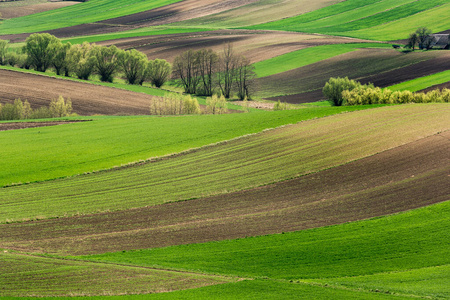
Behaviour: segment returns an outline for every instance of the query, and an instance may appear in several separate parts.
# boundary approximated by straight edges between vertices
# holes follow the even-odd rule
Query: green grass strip
[[[0,222],[71,215],[82,213],[133,208],[201,197],[250,188],[318,171],[371,155],[415,140],[448,129],[448,115],[450,107],[446,104],[416,105],[393,106],[342,114],[305,122],[245,137],[183,155],[142,165],[59,180],[0,189]],[[24,144],[29,146],[25,153],[39,152],[46,167],[63,165],[57,158],[57,154],[62,152],[74,162],[82,164],[89,155],[87,165],[92,165],[122,148],[133,153],[146,153],[150,147],[156,149],[175,147],[184,148],[197,140],[191,132],[202,132],[198,139],[202,144],[207,140],[223,140],[227,132],[231,137],[242,135],[243,130],[264,123],[264,113],[169,118],[115,118],[115,125],[100,122],[60,126],[55,136],[55,129],[24,130]],[[305,119],[314,118],[319,110],[326,115],[334,110],[324,108],[266,114],[284,124],[289,114],[302,113]],[[20,159],[11,151],[12,160],[27,164],[28,160]],[[1,144],[14,143],[14,139],[6,135]],[[80,144],[81,153],[73,151],[74,144]],[[246,116],[252,116],[254,122],[249,122]],[[45,146],[43,138],[53,147]],[[98,138],[93,144],[87,140]],[[11,150],[20,148],[8,146]],[[158,123],[162,119],[167,122]]]
[[[392,46],[388,44],[374,43],[351,43],[347,44],[324,45],[308,48],[292,52],[259,62],[254,64],[256,73],[258,77],[264,77],[284,72],[311,64],[336,56],[353,51],[360,48],[391,48]]]
[[[297,232],[208,243],[184,245],[162,248],[112,253],[78,257],[95,261],[120,263],[143,266],[162,266],[175,269],[195,270],[210,273],[254,277],[265,277],[290,280],[372,275],[379,273],[404,271],[450,264],[450,236],[448,230],[450,223],[450,201],[400,214],[363,221]],[[433,271],[423,269],[421,273],[428,274]],[[419,271],[413,277],[418,278]]]
[[[184,28],[161,26],[155,26],[153,27],[148,27],[114,33],[86,36],[69,38],[62,40],[65,42],[70,42],[73,44],[80,44],[86,41],[86,42],[93,43],[118,39],[125,38],[158,35],[189,33],[212,31],[217,29],[205,28],[196,28],[192,27],[188,28]]]
[[[432,86],[437,85],[448,82],[450,82],[450,70],[445,71],[434,74],[418,78],[398,84],[387,87],[393,91],[408,90],[414,92],[422,90]]]
[[[100,21],[132,14],[160,7],[182,1],[180,0],[154,0],[150,1],[134,0],[89,0],[89,1],[58,9],[17,18],[5,20],[0,26],[0,32],[3,34],[9,34],[28,33],[44,31]]]

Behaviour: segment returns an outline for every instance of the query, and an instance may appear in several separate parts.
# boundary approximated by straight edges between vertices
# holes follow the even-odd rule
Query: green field
[[[253,278],[267,278],[271,280],[289,280],[335,286],[344,286],[352,290],[374,291],[375,289],[394,294],[421,296],[450,297],[448,286],[450,237],[447,229],[450,224],[450,202],[439,204],[392,216],[305,231],[210,243],[179,246],[147,250],[140,250],[79,257],[80,259],[182,270],[194,270],[198,272]],[[422,285],[416,280],[420,279],[431,283]]]
[[[256,73],[258,77],[264,77],[284,72],[298,68],[346,53],[354,51],[360,48],[391,48],[391,45],[378,43],[357,43],[353,44],[348,44],[326,45],[307,48],[292,52],[270,59],[259,62],[254,64]]]
[[[393,91],[402,90],[408,90],[414,92],[422,90],[430,87],[436,85],[442,84],[450,81],[450,70],[442,72],[431,75],[418,78],[398,84],[387,87]]]
[[[139,166],[128,168],[36,184],[25,185],[0,189],[1,209],[0,222],[28,219],[44,218],[100,211],[125,209],[190,199],[245,189],[295,177],[335,166],[379,152],[447,129],[448,104],[437,105],[394,106],[343,114],[305,122],[256,135],[249,136],[183,155]],[[78,129],[73,126],[67,132],[71,135],[80,128],[96,128],[85,122]],[[28,137],[39,136],[35,130],[25,130]],[[219,123],[228,116],[210,116]],[[132,128],[132,120],[119,119]],[[166,134],[166,140],[170,141],[175,135]],[[108,148],[110,152],[117,144],[112,142]],[[51,152],[51,148],[42,152]],[[281,117],[282,113],[273,115]],[[48,164],[48,156],[44,158]],[[50,132],[44,131],[45,136]],[[217,181],[218,175],[222,180]],[[332,150],[337,147],[338,152]]]
[[[131,0],[90,0],[90,1],[67,7],[13,19],[5,20],[0,25],[0,33],[5,34],[31,33],[66,27],[99,21],[118,17],[153,9],[173,3],[179,2],[181,0],[155,0],[151,1]]]
[[[435,32],[442,31],[448,29],[448,19],[444,16],[448,14],[449,4],[447,0],[430,1],[426,0],[412,1],[413,0],[395,1],[390,0],[378,1],[371,1],[349,0],[344,2],[330,6],[305,14],[294,17],[268,23],[249,27],[247,28],[256,29],[283,30],[325,34],[334,35],[339,35],[385,41],[406,38],[410,32],[415,31],[417,24],[425,24]]]

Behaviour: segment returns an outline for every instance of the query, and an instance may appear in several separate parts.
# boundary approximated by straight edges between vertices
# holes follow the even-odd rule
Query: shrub
[[[91,50],[91,54],[93,58],[93,64],[95,73],[96,73],[100,76],[100,80],[104,82],[113,82],[114,75],[118,69],[118,61],[119,51],[117,47],[113,45],[109,47],[99,46],[94,45]]]
[[[7,65],[6,56],[8,52],[8,41],[4,40],[0,40],[0,65]]]
[[[94,64],[94,57],[91,55],[92,45],[86,42],[82,43],[84,44],[78,45],[72,45],[68,52],[67,56],[68,64],[67,66],[70,72],[74,72],[79,79],[88,80],[93,72]]]
[[[222,94],[219,98],[216,94],[212,96],[207,98],[206,100],[207,108],[207,112],[211,114],[222,114],[227,112],[227,102],[224,96]]]
[[[6,61],[9,65],[13,67],[17,65],[19,62],[19,55],[17,53],[13,52],[8,52],[6,56]]]
[[[52,99],[49,107],[52,117],[61,117],[70,116],[72,112],[72,104],[69,98],[66,102],[65,99],[61,96],[59,96],[58,99]]]
[[[140,52],[135,49],[130,50],[118,50],[118,57],[117,61],[120,66],[120,68],[123,72],[129,84],[140,84],[144,81],[146,69],[148,62],[147,56],[141,52]]]
[[[274,111],[284,110],[288,110],[288,105],[287,103],[283,103],[278,100],[275,104],[273,108]]]
[[[150,108],[150,115],[173,115],[196,114],[201,114],[200,106],[196,98],[193,98],[189,95],[185,96],[178,94],[170,94],[163,97],[155,97]]]
[[[37,34],[38,33],[30,35],[26,40],[26,43],[24,47],[24,51],[28,56],[30,60],[31,65],[35,68],[36,71],[44,72],[50,67],[55,56],[58,48],[61,43],[59,39],[54,36],[47,33]]]
[[[345,100],[342,95],[342,91],[346,90],[350,91],[362,85],[355,80],[351,80],[347,77],[343,78],[338,77],[336,78],[331,77],[328,81],[323,88],[323,93],[334,106],[340,106],[345,104],[344,101]]]
[[[160,87],[164,85],[169,79],[171,75],[172,71],[172,67],[170,63],[165,60],[161,59],[154,59],[156,60],[149,61],[147,66],[146,75],[147,79],[151,82],[151,84],[159,88]]]

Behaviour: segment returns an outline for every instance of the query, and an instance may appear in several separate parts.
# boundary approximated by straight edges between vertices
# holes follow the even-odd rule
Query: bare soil
[[[0,7],[0,13],[3,19],[7,19],[20,17],[28,15],[42,12],[69,6],[76,4],[81,2],[71,1],[53,1],[51,2],[43,3],[24,6],[18,7]]]
[[[31,74],[6,70],[0,70],[0,101],[3,103],[11,103],[16,99],[28,100],[32,107],[48,106],[52,99],[56,99],[61,95],[66,99],[71,98],[74,113],[81,115],[131,115],[148,114],[152,96],[145,94],[132,92],[115,88],[111,88],[87,83],[66,80]]]
[[[445,88],[450,89],[450,82],[445,82],[447,83],[444,83],[436,85],[433,86],[420,91],[421,92],[428,92],[434,90],[439,89],[441,90]]]
[[[72,123],[79,122],[85,122],[83,121],[51,121],[49,122],[18,122],[0,123],[0,131],[13,130],[29,128],[35,128],[40,127],[53,126]]]
[[[298,178],[250,190],[201,199],[130,210],[67,218],[0,225],[0,248],[64,254],[88,254],[222,240],[299,230],[337,224],[391,214],[449,200],[450,190],[448,183],[450,160],[448,155],[450,148],[450,132],[446,131],[351,163]]]

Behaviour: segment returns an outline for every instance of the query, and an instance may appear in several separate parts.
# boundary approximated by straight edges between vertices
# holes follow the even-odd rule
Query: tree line
[[[36,109],[32,109],[30,104],[26,99],[24,102],[20,99],[16,99],[13,103],[8,103],[4,105],[0,104],[0,120],[13,120],[34,119],[38,119],[51,118],[71,116],[76,115],[72,113],[72,104],[69,98],[66,100],[61,96],[58,97],[60,98],[51,100],[51,101],[48,107],[43,106]]]
[[[232,97],[234,92],[240,100],[250,99],[255,89],[255,76],[254,67],[247,58],[240,54],[235,53],[231,44],[227,44],[221,53],[217,53],[210,49],[202,49],[197,51],[191,50],[186,51],[175,58],[173,65],[173,76],[183,88],[185,93],[205,96],[222,95],[227,99]]]
[[[170,79],[172,68],[171,64],[166,61],[161,59],[149,60],[146,55],[134,49],[130,50],[123,50],[119,49],[115,46],[102,46],[85,42],[81,44],[62,43],[61,40],[47,33],[41,34],[32,34],[26,39],[25,44],[20,52],[8,51],[8,41],[0,40],[0,64],[5,65],[18,66],[22,68],[28,69],[32,68],[40,72],[46,72],[49,68],[53,68],[57,75],[63,75],[69,77],[74,75],[80,79],[87,80],[94,74],[99,75],[100,80],[106,82],[113,82],[115,76],[121,73],[129,84],[138,84],[142,85],[145,82],[149,82],[156,87],[160,87]]]
[[[408,90],[400,91],[393,91],[387,88],[383,89],[376,87],[372,84],[362,84],[358,81],[352,80],[347,77],[343,78],[338,77],[336,78],[330,78],[323,88],[323,93],[334,106],[351,105],[387,104],[423,103],[431,103],[450,102],[450,89],[445,88],[441,90],[437,89],[427,93],[419,92],[414,93]]]

